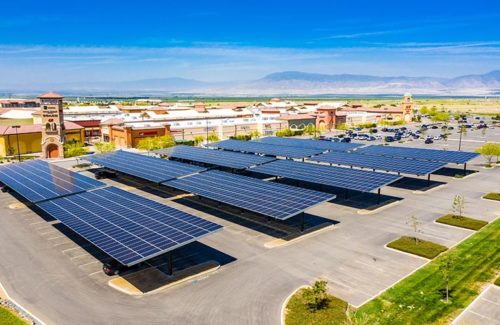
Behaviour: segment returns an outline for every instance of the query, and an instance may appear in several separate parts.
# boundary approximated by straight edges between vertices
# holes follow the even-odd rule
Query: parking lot
[[[450,211],[454,194],[463,194],[467,202],[464,215],[490,221],[500,216],[500,207],[497,202],[482,200],[481,196],[486,192],[498,190],[500,176],[497,169],[483,169],[484,158],[478,157],[467,166],[479,172],[461,179],[453,177],[455,172],[433,175],[433,180],[444,184],[432,190],[421,192],[399,186],[387,186],[383,190],[385,196],[399,198],[397,203],[368,214],[360,214],[365,197],[342,198],[319,205],[307,211],[311,220],[323,219],[334,225],[332,229],[274,248],[268,243],[293,233],[293,224],[281,224],[256,218],[249,214],[242,216],[229,209],[222,209],[170,192],[162,191],[134,178],[123,177],[105,182],[223,225],[224,230],[174,252],[174,266],[180,269],[208,260],[215,260],[222,266],[215,272],[151,295],[132,297],[116,291],[107,285],[109,278],[100,270],[107,257],[56,222],[27,208],[11,208],[18,200],[8,193],[0,193],[0,207],[4,212],[0,221],[0,280],[10,295],[46,322],[52,324],[80,323],[91,324],[111,323],[132,324],[140,321],[145,323],[184,322],[188,319],[191,323],[274,324],[279,322],[281,305],[286,297],[298,287],[320,277],[328,280],[330,292],[357,307],[426,263],[424,259],[387,249],[383,246],[402,235],[412,233],[406,221],[411,214],[417,216],[423,224],[421,237],[450,247],[472,234],[472,231],[433,223],[437,217]],[[499,129],[487,129],[484,135],[481,130],[469,131],[462,141],[462,150],[471,151],[486,141],[500,141]],[[421,139],[396,145],[429,148],[458,149],[458,133],[453,133],[447,141],[439,140],[426,146]],[[165,262],[160,258],[140,267],[162,266]],[[70,167],[75,161],[65,161],[61,166]],[[451,166],[457,174],[461,172],[461,166]]]

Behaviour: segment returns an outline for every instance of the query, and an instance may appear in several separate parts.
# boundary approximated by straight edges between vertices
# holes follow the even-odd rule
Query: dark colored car
[[[433,129],[438,129],[438,126],[434,125],[430,128]]]
[[[432,138],[428,138],[425,140],[425,144],[432,144],[434,142]]]
[[[109,276],[117,275],[124,271],[127,268],[115,260],[113,260],[110,262],[104,263],[102,268],[104,273]]]
[[[374,128],[369,131],[372,133],[376,133],[379,131],[375,128]]]
[[[342,138],[341,142],[350,143],[351,142],[351,138],[347,137],[343,137],[345,138]]]
[[[111,178],[116,178],[117,176],[117,174],[115,172],[107,170],[100,170],[95,173],[95,177],[96,179]]]
[[[395,141],[394,137],[390,136],[386,136],[385,139],[386,142],[393,142]]]
[[[4,192],[5,193],[10,191],[9,187],[4,185],[1,187],[1,192]]]

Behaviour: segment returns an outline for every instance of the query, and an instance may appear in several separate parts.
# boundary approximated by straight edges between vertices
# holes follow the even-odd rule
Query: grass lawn
[[[500,269],[500,252],[497,247],[500,240],[500,219],[489,224],[460,244],[437,258],[376,298],[359,308],[357,313],[368,318],[369,324],[376,323],[382,325],[389,324],[393,325],[406,324],[447,324],[477,297],[483,285],[492,281]],[[443,298],[444,280],[439,268],[440,261],[445,258],[447,254],[455,260],[453,269],[450,274],[450,302],[446,304]]]
[[[311,311],[304,302],[303,295],[305,289],[301,289],[295,293],[289,301],[287,306],[286,313],[285,324],[290,325],[300,325],[340,324],[344,323],[347,319],[346,313],[347,303],[344,301],[330,295],[328,296],[329,300],[328,305],[323,309],[315,311]]]
[[[388,244],[387,246],[394,249],[413,254],[427,258],[432,259],[441,253],[447,250],[447,247],[428,241],[417,239],[417,243],[413,237],[404,236]]]
[[[492,192],[487,194],[482,198],[493,200],[500,201],[500,193],[496,193]]]
[[[5,308],[1,307],[0,308],[0,324],[5,325],[25,325],[28,323],[21,319],[9,310]]]
[[[437,219],[436,222],[450,225],[469,229],[474,230],[478,230],[488,224],[488,222],[481,220],[465,217],[463,217],[455,216],[451,214],[447,214]]]

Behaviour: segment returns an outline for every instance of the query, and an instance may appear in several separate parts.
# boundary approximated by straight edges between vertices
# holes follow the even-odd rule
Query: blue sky
[[[269,73],[288,70],[337,74],[342,73],[386,75],[435,76],[450,77],[465,74],[483,73],[500,68],[500,1],[493,0],[455,1],[442,0],[370,1],[193,1],[118,1],[110,0],[92,1],[31,1],[16,0],[1,3],[2,17],[0,21],[0,88],[9,84],[41,84],[54,81],[68,82],[132,80],[150,78],[181,77],[210,81],[246,80],[259,78]]]

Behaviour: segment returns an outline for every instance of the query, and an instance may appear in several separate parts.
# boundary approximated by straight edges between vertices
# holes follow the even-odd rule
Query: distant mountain
[[[289,71],[273,73],[256,80],[237,82],[214,83],[182,78],[161,78],[114,82],[91,81],[74,83],[48,83],[27,87],[20,85],[5,87],[0,87],[0,92],[13,92],[36,93],[48,89],[57,90],[68,95],[131,96],[158,96],[181,95],[224,96],[238,96],[331,95],[339,94],[346,95],[371,95],[400,94],[406,92],[429,95],[498,95],[500,91],[500,69],[485,74],[477,75],[467,75],[454,78],[391,76],[380,76],[345,74],[324,74]]]

